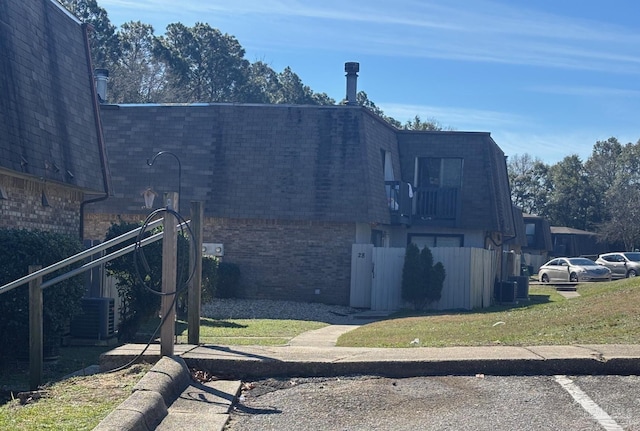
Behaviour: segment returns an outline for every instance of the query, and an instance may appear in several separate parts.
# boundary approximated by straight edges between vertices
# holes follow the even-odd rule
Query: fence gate
[[[403,248],[373,248],[373,268],[371,290],[371,310],[397,310],[403,307],[403,301],[401,295],[402,272],[406,250]]]
[[[371,281],[373,265],[372,258],[374,248],[373,244],[352,244],[351,269],[350,300],[350,306],[356,308],[371,308]]]

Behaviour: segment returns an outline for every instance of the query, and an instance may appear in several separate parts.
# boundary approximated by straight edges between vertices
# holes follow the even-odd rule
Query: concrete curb
[[[185,362],[179,357],[165,357],[161,358],[143,378],[134,386],[132,395],[128,398],[98,424],[93,431],[151,431],[156,429],[168,414],[168,407],[189,385],[191,381],[190,373]]]
[[[190,385],[191,381],[191,377],[189,369],[183,359],[177,356],[169,357],[164,356],[152,367],[133,388],[134,393],[137,391],[148,391],[160,393],[167,407],[170,406],[180,395],[184,389]]]
[[[351,348],[347,347],[319,348],[300,346],[214,346],[181,345],[180,357],[189,367],[207,371],[214,375],[231,376],[236,379],[284,376],[330,376],[354,374],[372,374],[391,377],[404,377],[453,374],[466,375],[479,373],[499,375],[610,374],[627,375],[640,373],[640,345],[501,346],[456,347],[434,348],[427,347],[390,349],[384,348]],[[127,345],[101,355],[101,365],[115,366],[129,361],[143,349],[143,345]],[[155,357],[158,347],[152,346],[145,355],[145,360]]]

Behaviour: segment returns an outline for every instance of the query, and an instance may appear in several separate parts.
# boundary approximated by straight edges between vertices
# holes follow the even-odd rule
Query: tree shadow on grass
[[[217,328],[223,328],[238,329],[247,328],[248,325],[241,324],[234,322],[224,320],[206,319],[200,319],[200,327]],[[180,335],[188,333],[188,323],[179,319],[176,323],[176,327],[175,329],[176,335]]]
[[[462,309],[448,310],[427,310],[419,311],[407,309],[400,310],[388,316],[387,319],[393,319],[410,317],[438,316],[456,314],[488,314],[530,307],[530,306],[556,302],[551,299],[551,294],[529,294],[528,299],[520,299],[515,302],[502,303],[498,303],[485,308],[480,308],[469,310]]]

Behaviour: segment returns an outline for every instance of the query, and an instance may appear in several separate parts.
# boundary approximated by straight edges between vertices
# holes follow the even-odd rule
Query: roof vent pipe
[[[357,81],[359,69],[359,63],[355,62],[345,62],[346,82],[346,95],[347,105],[357,105],[356,97],[357,93]]]
[[[98,68],[100,69],[95,69],[94,74],[94,79],[99,102],[102,103],[107,103],[107,84],[109,73],[107,69]]]

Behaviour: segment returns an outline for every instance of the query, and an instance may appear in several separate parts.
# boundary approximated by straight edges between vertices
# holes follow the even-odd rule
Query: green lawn
[[[200,329],[200,342],[206,344],[241,345],[284,345],[292,338],[302,333],[328,326],[324,322],[289,320],[249,319],[218,320],[202,318]],[[178,327],[178,342],[187,343],[188,332],[185,324]],[[184,326],[183,330],[179,329]]]
[[[223,320],[207,318],[200,318],[200,343],[207,344],[240,345],[285,345],[292,338],[302,333],[324,327],[328,323],[313,321],[265,319],[227,319]],[[179,343],[186,344],[188,340],[188,323],[179,319],[176,323],[176,335]],[[159,323],[159,319],[154,319],[143,326],[142,331],[146,333],[148,338],[153,332]]]
[[[111,374],[104,374],[66,379],[43,386],[33,399],[22,404],[15,393],[15,399],[0,406],[0,430],[31,431],[49,430],[60,431],[74,431],[91,430],[105,417],[130,395],[133,387],[148,370],[151,365],[134,365],[126,370]]]
[[[640,277],[604,283],[581,284],[576,288],[581,297],[567,299],[557,293],[554,287],[530,287],[530,301],[514,306],[496,306],[481,310],[413,315],[409,313],[398,313],[385,320],[363,326],[340,337],[338,346],[360,347],[461,346],[503,345],[519,346],[530,345],[587,344],[631,344],[640,343]],[[410,343],[417,339],[419,343]]]

